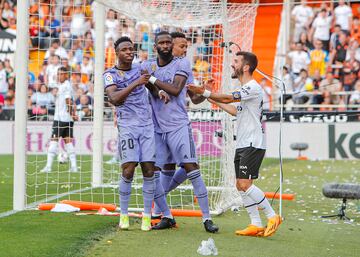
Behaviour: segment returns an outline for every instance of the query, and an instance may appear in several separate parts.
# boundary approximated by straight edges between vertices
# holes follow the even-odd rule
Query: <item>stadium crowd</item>
[[[287,59],[287,65],[282,68],[287,88],[286,103],[305,104],[309,110],[316,109],[328,110],[332,109],[331,105],[360,103],[360,44],[359,18],[344,1],[312,7],[302,0],[300,4],[295,5],[291,13],[294,21],[293,36]],[[48,114],[52,114],[56,92],[56,71],[61,66],[67,67],[70,72],[77,112],[81,120],[91,119],[92,115],[94,87],[93,83],[94,67],[94,37],[93,0],[68,0],[63,6],[56,0],[30,0],[30,51],[43,52],[39,57],[43,61],[39,74],[30,73],[28,91],[29,116],[38,119],[47,119]],[[137,53],[135,62],[141,62],[153,56],[153,35],[164,28],[134,21],[111,10],[107,10],[105,25],[105,70],[115,64],[114,41],[121,36],[128,36],[134,40]],[[203,31],[185,31],[189,44],[187,55],[193,63],[195,81],[210,78],[212,43],[208,34],[214,33],[213,28]],[[0,62],[0,119],[8,118],[3,110],[14,109],[15,97],[15,76],[10,60],[6,59]],[[2,0],[0,4],[0,29],[9,32],[16,31],[16,0]],[[312,104],[318,108],[311,108]]]
[[[359,18],[348,4],[344,0],[340,0],[337,4],[331,3],[322,3],[320,6],[314,7],[307,5],[307,1],[301,0],[301,3],[293,8],[291,13],[294,22],[294,26],[292,42],[290,47],[291,49],[287,56],[287,64],[283,69],[283,74],[286,82],[287,90],[285,101],[292,100],[295,105],[306,105],[308,109],[327,110],[333,110],[335,105],[355,105],[360,104],[360,25]],[[312,105],[318,107],[313,109]]]

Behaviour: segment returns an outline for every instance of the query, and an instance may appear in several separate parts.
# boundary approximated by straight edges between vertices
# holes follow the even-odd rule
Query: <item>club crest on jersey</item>
[[[106,85],[109,85],[114,83],[113,80],[113,76],[112,78],[111,74],[106,74],[105,77],[105,81]]]
[[[155,72],[157,68],[157,66],[154,62],[151,66],[152,73],[153,72]]]
[[[118,74],[119,76],[124,77],[125,76],[125,72],[120,70],[119,69]]]
[[[241,93],[238,91],[236,91],[232,93],[233,97],[233,100],[236,101],[240,101],[241,99]]]

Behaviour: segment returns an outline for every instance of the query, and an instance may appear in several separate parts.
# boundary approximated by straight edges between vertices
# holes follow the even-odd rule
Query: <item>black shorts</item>
[[[246,147],[244,148],[240,148],[236,149],[234,161],[235,167],[236,178],[239,179],[257,179],[259,175],[259,170],[263,159],[265,154],[265,149],[261,149],[252,147]]]
[[[52,133],[51,138],[66,138],[68,137],[73,138],[73,128],[74,122],[68,122],[54,121],[53,124],[52,129]]]

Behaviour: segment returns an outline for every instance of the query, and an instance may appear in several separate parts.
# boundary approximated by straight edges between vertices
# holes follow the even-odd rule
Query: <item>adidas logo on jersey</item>
[[[184,159],[189,159],[187,155],[184,155]]]

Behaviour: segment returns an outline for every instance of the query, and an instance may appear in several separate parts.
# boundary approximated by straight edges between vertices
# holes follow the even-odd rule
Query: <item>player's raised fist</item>
[[[202,86],[196,86],[193,84],[189,84],[187,87],[189,91],[193,92],[193,93],[201,95],[203,94],[205,90],[205,86],[204,85]]]
[[[151,75],[146,72],[147,73],[142,74],[137,81],[137,85],[139,85],[137,86],[147,84],[149,81],[149,79]]]

